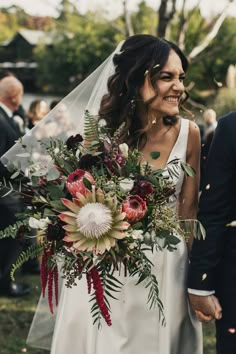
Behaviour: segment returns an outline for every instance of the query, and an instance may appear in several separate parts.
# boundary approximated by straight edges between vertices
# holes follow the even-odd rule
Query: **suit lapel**
[[[17,135],[17,140],[20,136],[20,131],[17,123],[15,122],[14,121],[12,117],[11,119],[0,105],[0,113],[9,127],[10,127],[10,129],[14,131],[14,135]]]

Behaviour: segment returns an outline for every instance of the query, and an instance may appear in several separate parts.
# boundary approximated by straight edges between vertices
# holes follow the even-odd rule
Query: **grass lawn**
[[[17,299],[11,299],[0,297],[0,354],[19,354],[23,353],[34,354],[50,354],[46,351],[37,349],[33,349],[27,346],[25,342],[30,325],[33,317],[36,304],[40,295],[40,285],[39,276],[17,276],[17,280],[31,284],[32,288],[32,293],[25,297]],[[215,354],[214,325],[211,323],[204,326],[204,354]]]

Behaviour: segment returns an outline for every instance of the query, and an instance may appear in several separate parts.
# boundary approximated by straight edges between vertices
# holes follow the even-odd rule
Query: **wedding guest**
[[[217,116],[215,110],[211,109],[206,109],[203,113],[203,118],[206,125],[206,127],[204,139],[206,141],[208,134],[212,132],[216,129],[217,125]]]
[[[25,122],[26,120],[25,111],[21,103],[18,108],[13,112],[13,118],[18,125],[22,136],[23,135],[24,135],[26,131]],[[6,77],[7,77],[11,76],[16,77],[13,72],[6,70],[0,70],[0,80]]]
[[[49,109],[48,105],[46,101],[42,99],[38,99],[33,101],[32,101],[29,107],[29,109],[27,113],[28,124],[28,128],[31,129],[40,121],[44,118],[49,111]]]
[[[15,142],[21,135],[21,133],[18,125],[13,118],[13,112],[18,109],[22,99],[23,93],[23,87],[20,81],[13,76],[9,75],[0,80],[0,157],[13,146]],[[11,281],[10,276],[11,266],[16,260],[22,249],[20,242],[14,239],[9,238],[0,240],[0,295],[16,297],[25,295],[29,293],[29,287],[28,285]],[[11,193],[6,196],[2,196],[0,199],[0,212],[1,216],[0,221],[0,230],[3,230],[10,225],[16,223],[16,213],[21,210],[21,205],[17,197]],[[1,175],[5,170],[1,167]]]

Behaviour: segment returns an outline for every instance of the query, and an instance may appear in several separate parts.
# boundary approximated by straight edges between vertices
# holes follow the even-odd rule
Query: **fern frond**
[[[98,126],[98,117],[90,114],[89,111],[85,111],[85,115],[84,132],[84,137],[85,141],[89,143],[98,141],[100,140],[100,136]]]
[[[10,225],[6,228],[5,229],[0,231],[0,239],[9,238],[9,237],[16,238],[18,232],[20,228],[24,226],[26,227],[30,224],[28,224],[28,218],[27,220],[19,221],[17,221],[14,225]]]
[[[32,245],[25,251],[21,252],[21,253],[17,259],[15,264],[13,264],[10,276],[13,281],[15,280],[14,277],[15,272],[26,262],[30,259],[38,258],[42,253],[45,247],[45,243],[40,243],[42,244]]]

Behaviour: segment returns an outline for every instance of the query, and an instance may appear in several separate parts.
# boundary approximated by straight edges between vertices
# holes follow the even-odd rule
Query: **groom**
[[[232,112],[221,119],[216,130],[208,158],[204,186],[200,200],[199,215],[199,219],[206,231],[206,236],[205,240],[194,240],[190,258],[190,266],[188,282],[188,287],[190,302],[198,318],[203,321],[208,321],[214,318],[217,319],[216,326],[217,354],[236,354],[236,227],[228,226],[231,222],[236,220],[236,112]]]

